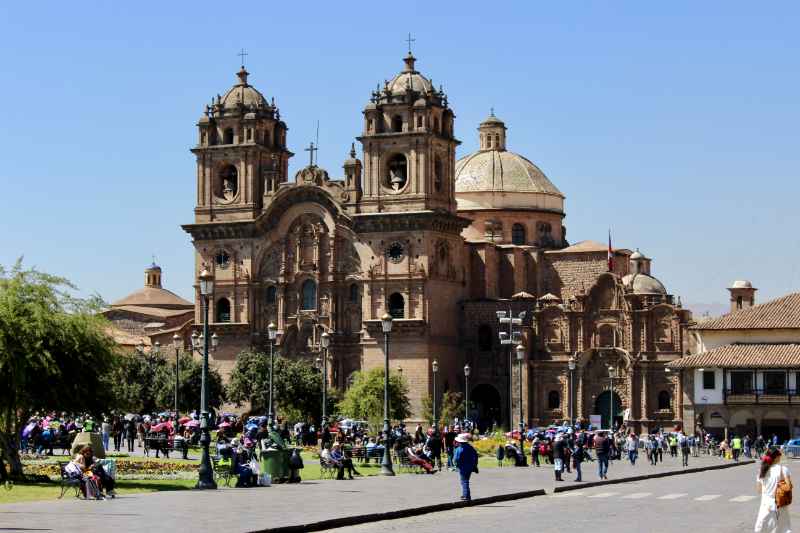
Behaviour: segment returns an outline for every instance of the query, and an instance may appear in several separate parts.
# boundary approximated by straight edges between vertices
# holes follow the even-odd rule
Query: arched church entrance
[[[500,394],[496,388],[489,384],[480,384],[470,391],[470,401],[469,412],[471,417],[478,427],[482,434],[488,428],[501,422],[501,399]]]
[[[594,414],[601,414],[601,428],[611,428],[610,422],[613,422],[614,426],[618,426],[622,424],[623,420],[622,403],[619,395],[615,392],[606,390],[596,397],[594,409]]]

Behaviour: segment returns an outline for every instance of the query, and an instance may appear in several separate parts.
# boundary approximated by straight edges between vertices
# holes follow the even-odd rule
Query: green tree
[[[102,303],[99,298],[80,299],[69,294],[76,288],[66,279],[23,267],[20,260],[10,269],[0,268],[0,449],[0,480],[10,476],[19,480],[24,475],[18,452],[18,435],[33,412],[55,410],[73,412],[87,411],[98,415],[107,409],[112,402],[111,390],[105,378],[114,366],[117,358],[115,341],[106,334],[107,323],[98,312]],[[6,462],[10,468],[10,474],[6,473]]]
[[[368,421],[373,428],[382,428],[383,412],[384,374],[383,368],[375,368],[370,370],[355,372],[352,386],[348,388],[338,406],[339,412],[345,416]],[[390,420],[401,421],[410,416],[410,402],[408,396],[408,386],[400,373],[390,374],[389,383],[389,412]]]
[[[179,395],[179,411],[184,414],[200,408],[202,377],[202,361],[195,359],[190,354],[184,353],[180,356],[179,364],[180,366],[178,391]],[[157,368],[154,390],[154,401],[158,410],[172,410],[174,406],[175,380],[175,364],[173,358],[170,362],[169,358]],[[222,378],[218,371],[210,366],[208,376],[208,405],[215,409],[219,409],[226,397]]]
[[[440,426],[451,424],[455,417],[463,418],[464,412],[464,404],[461,393],[451,391],[447,391],[441,396],[437,411]],[[423,398],[422,403],[423,415],[429,424],[433,425],[433,408],[432,397],[429,395]]]
[[[276,354],[274,360],[273,381],[273,400],[276,414],[282,419],[290,422],[294,421],[312,419],[318,423],[321,417],[322,385],[321,372],[305,361],[289,359]],[[269,354],[253,351],[244,351],[238,355],[227,389],[228,399],[240,405],[249,402],[253,413],[266,413],[268,406],[269,382]],[[328,387],[327,396],[328,400],[327,413],[331,414],[339,396],[336,388]]]
[[[158,378],[163,368],[167,366],[163,358],[159,356],[134,352],[119,357],[119,363],[107,377],[113,392],[115,409],[136,413],[153,413],[160,410],[156,400]]]

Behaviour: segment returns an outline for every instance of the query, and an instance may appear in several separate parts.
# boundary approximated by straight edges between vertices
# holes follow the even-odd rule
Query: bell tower
[[[197,125],[199,132],[198,144],[191,150],[197,157],[197,189],[196,222],[252,220],[260,214],[268,198],[276,191],[278,185],[287,180],[289,158],[293,155],[286,147],[286,126],[274,101],[268,102],[260,92],[248,82],[249,74],[243,65],[236,76],[238,80],[224,96],[217,95],[206,108]]]
[[[370,101],[365,108],[363,134],[357,139],[362,143],[364,158],[364,184],[360,210],[364,213],[444,210],[455,214],[456,208],[454,189],[455,151],[459,141],[453,136],[454,114],[442,89],[436,90],[431,81],[415,69],[416,58],[410,52],[404,59],[405,66],[402,71],[373,92]]]

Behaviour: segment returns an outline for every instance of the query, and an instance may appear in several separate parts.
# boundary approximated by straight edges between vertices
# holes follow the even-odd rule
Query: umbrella
[[[200,426],[200,422],[197,420],[190,420],[184,424],[187,427],[198,427]]]
[[[179,423],[182,424],[184,424],[189,421],[192,420],[191,417],[186,416],[179,418]]]
[[[229,427],[232,425],[228,422],[223,422],[217,427],[222,428]]]
[[[155,432],[159,432],[166,428],[168,429],[168,427],[169,423],[165,422],[164,423],[160,423],[152,426],[151,431]]]

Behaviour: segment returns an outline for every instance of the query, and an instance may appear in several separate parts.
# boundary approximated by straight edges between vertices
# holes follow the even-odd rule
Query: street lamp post
[[[576,367],[576,361],[574,355],[571,355],[568,361],[568,366],[570,374],[569,377],[569,408],[570,424],[574,426],[575,425],[574,390],[574,371]]]
[[[513,313],[509,308],[509,311],[496,311],[500,329],[507,325],[508,331],[499,331],[498,335],[500,340],[501,345],[508,345],[509,349],[508,354],[508,388],[509,410],[508,417],[509,427],[509,431],[513,431],[513,362],[512,345],[521,345],[522,341],[522,334],[521,329],[526,313],[525,311],[520,312],[516,318]]]
[[[327,391],[328,373],[327,369],[328,349],[330,345],[330,337],[327,332],[323,332],[320,341],[323,350],[322,357],[322,410],[321,429],[324,431],[328,421],[327,416]]]
[[[384,424],[383,429],[385,442],[384,443],[384,450],[381,468],[381,475],[391,476],[395,475],[392,464],[391,455],[391,444],[389,420],[389,338],[392,328],[392,317],[386,312],[381,318],[381,322],[384,339],[385,365],[384,366],[385,373],[384,378]]]
[[[175,351],[175,361],[176,365],[175,374],[175,383],[174,404],[175,422],[176,430],[178,426],[179,410],[178,403],[179,405],[179,356],[182,343],[182,337],[176,333],[173,337],[173,347]]]
[[[613,431],[614,411],[614,404],[613,400],[614,394],[614,381],[617,377],[617,371],[615,367],[609,365],[608,367],[610,383],[609,412],[609,429]]]
[[[433,435],[435,438],[438,434],[438,426],[437,405],[438,401],[437,388],[438,360],[434,359],[432,363],[433,387],[433,399],[432,403],[433,415],[433,428],[434,426]]]
[[[213,469],[210,461],[209,450],[211,439],[209,431],[208,395],[209,349],[209,300],[213,294],[214,282],[213,275],[204,269],[199,276],[199,281],[203,315],[203,358],[201,378],[201,417],[200,424],[201,434],[200,441],[202,452],[198,481],[194,488],[201,489],[216,489],[217,485],[213,476]]]
[[[527,467],[527,459],[524,447],[525,438],[524,433],[525,424],[523,414],[523,383],[522,365],[525,354],[525,347],[520,344],[516,346],[516,355],[518,366],[518,381],[519,403],[519,439],[523,465]]]
[[[270,350],[269,353],[270,358],[269,365],[269,381],[268,404],[268,425],[270,429],[272,429],[274,420],[273,401],[273,389],[274,391],[273,382],[274,360],[274,345],[277,334],[277,326],[272,322],[267,326]]]
[[[471,371],[469,364],[464,365],[465,387],[465,416],[464,420],[466,426],[466,423],[469,418],[469,379]]]

